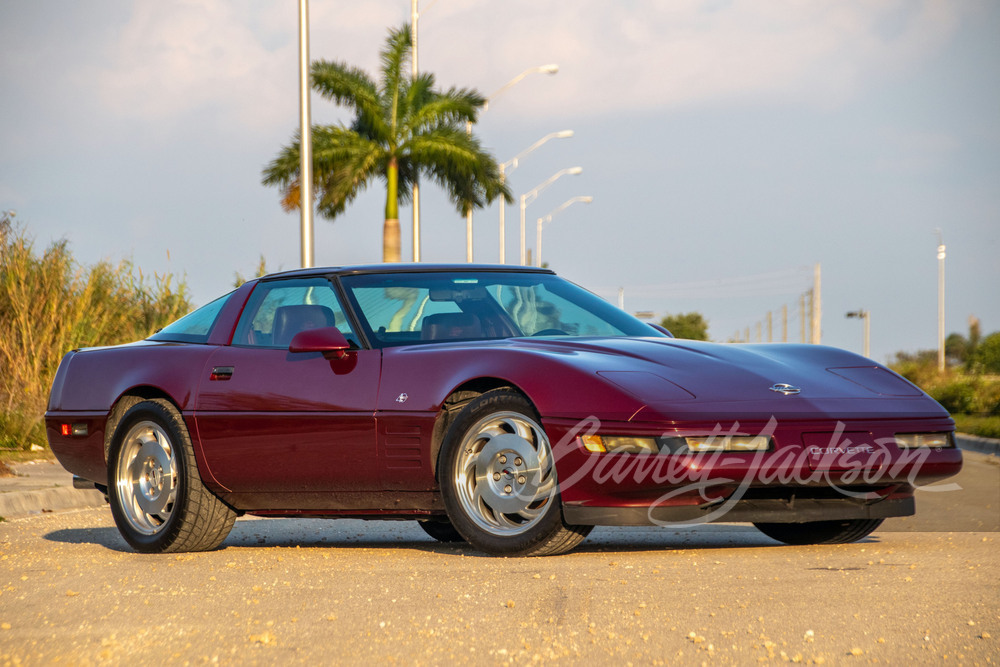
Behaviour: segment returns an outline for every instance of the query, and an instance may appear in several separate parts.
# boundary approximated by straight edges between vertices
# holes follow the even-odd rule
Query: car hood
[[[652,418],[655,411],[662,414],[695,413],[731,407],[734,414],[743,413],[828,416],[840,414],[873,417],[912,416],[947,417],[947,412],[917,387],[889,369],[861,356],[828,346],[789,344],[720,344],[667,338],[551,338],[547,339],[512,339],[510,344],[595,373],[642,401],[649,409],[646,416]]]

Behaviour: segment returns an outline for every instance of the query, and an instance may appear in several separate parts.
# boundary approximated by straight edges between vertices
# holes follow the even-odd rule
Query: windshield
[[[554,275],[510,272],[438,272],[343,276],[342,283],[372,343],[378,346],[404,345],[444,341],[498,339],[522,336],[663,336],[658,332],[591,293]]]

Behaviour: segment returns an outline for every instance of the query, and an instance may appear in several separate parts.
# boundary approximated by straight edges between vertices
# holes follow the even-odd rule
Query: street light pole
[[[859,318],[863,320],[863,356],[870,359],[870,310],[860,309],[859,310],[846,313],[846,318]]]
[[[941,230],[937,228],[938,244],[937,252],[938,264],[938,368],[939,372],[943,372],[945,368],[945,267],[946,247],[943,242]]]
[[[526,69],[485,99],[482,109],[482,114],[487,111],[490,103],[511,87],[529,75],[535,73],[557,74],[559,68],[557,64],[551,64]],[[473,211],[471,205],[466,212],[467,238],[467,262],[471,263],[473,259]],[[472,121],[467,121],[466,127],[468,137],[472,132]],[[504,181],[504,170],[501,164],[501,185]],[[501,198],[501,212],[504,205],[502,197]],[[500,263],[504,263],[504,259],[501,255]]]
[[[311,131],[309,37],[308,0],[299,0],[299,45],[300,149],[299,181],[300,189],[300,256],[302,269],[313,267],[314,259],[313,239],[314,235],[313,219],[312,172],[312,144]]]
[[[540,268],[542,265],[541,254],[542,256],[542,232],[543,224],[547,224],[551,222],[553,216],[564,210],[573,204],[578,202],[590,204],[593,200],[593,196],[578,196],[568,200],[545,216],[538,218],[536,230],[536,251],[535,266]]]
[[[555,138],[571,138],[574,134],[573,130],[563,130],[546,135],[510,160],[499,165],[501,184],[505,183],[506,175],[512,171],[519,165],[519,161],[527,155],[548,141]],[[505,264],[505,246],[506,242],[505,227],[505,200],[501,197],[499,201],[499,264]]]
[[[576,175],[582,173],[582,167],[578,166],[561,170],[539,185],[532,190],[520,197],[520,265],[526,265],[526,206],[537,198],[538,194],[547,187],[562,176],[567,174]]]
[[[415,175],[412,185],[412,246],[413,262],[421,262],[420,235],[420,207],[418,179]],[[418,74],[418,23],[419,17],[418,0],[411,0],[411,76],[414,81]]]

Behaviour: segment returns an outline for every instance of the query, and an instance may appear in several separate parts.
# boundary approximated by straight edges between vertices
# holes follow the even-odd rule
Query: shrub
[[[0,220],[0,448],[27,449],[33,444],[44,445],[46,441],[43,420],[48,391],[60,360],[68,350],[85,346],[117,344],[143,338],[192,309],[182,281],[174,287],[172,275],[155,275],[150,282],[127,260],[114,266],[105,260],[91,267],[82,267],[73,260],[65,241],[55,242],[39,257],[34,251],[32,241],[4,215]]]
[[[990,438],[1000,439],[1000,416],[958,415],[953,416],[956,423],[956,428],[958,432]]]
[[[958,413],[965,414],[975,412],[977,400],[975,381],[971,378],[958,377],[932,386],[928,389],[928,393],[944,407],[950,413],[954,414]]]

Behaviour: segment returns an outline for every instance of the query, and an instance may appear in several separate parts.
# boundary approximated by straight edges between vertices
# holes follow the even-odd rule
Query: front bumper
[[[770,451],[738,452],[631,454],[589,452],[580,444],[581,422],[544,420],[555,456],[565,520],[572,525],[646,525],[662,523],[703,523],[717,521],[787,523],[908,516],[914,514],[913,489],[956,475],[962,467],[962,453],[953,447],[902,450],[896,445],[894,433],[948,431],[954,428],[948,419],[854,420],[834,423],[824,420],[744,423],[734,430],[747,435],[768,434],[774,443]],[[702,423],[643,424],[606,422],[593,424],[595,432],[608,435],[667,436],[712,432],[718,425]],[[841,454],[826,456],[833,449]]]

